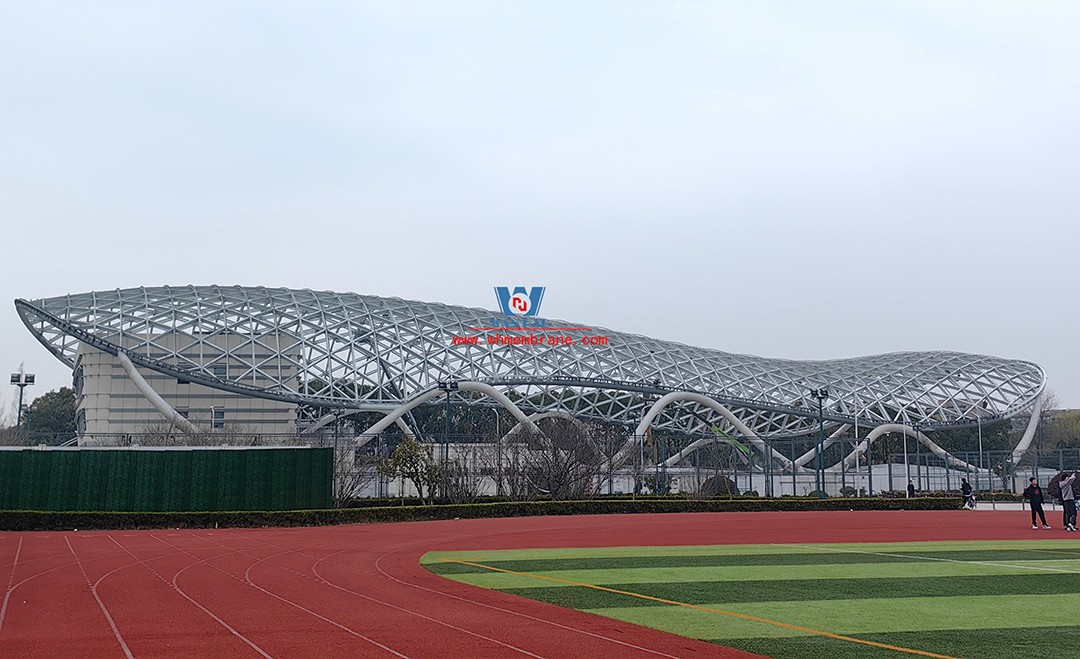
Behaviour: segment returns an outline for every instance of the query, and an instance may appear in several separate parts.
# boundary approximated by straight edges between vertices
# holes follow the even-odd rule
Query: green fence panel
[[[272,469],[273,455],[270,451],[247,454],[247,469],[245,475],[245,484],[244,502],[247,509],[260,510],[270,510],[270,489],[272,481]]]
[[[224,451],[219,463],[220,469],[218,476],[218,494],[214,504],[216,510],[240,510],[249,509],[245,507],[246,473],[246,451]]]
[[[135,492],[137,488],[149,487],[148,481],[139,479],[135,469],[136,459],[135,451],[126,451],[115,450],[104,452],[107,456],[108,470],[106,496],[106,510],[113,511],[135,511]]]
[[[25,454],[22,469],[23,492],[21,494],[21,508],[31,510],[48,510],[49,467],[50,463],[48,451],[32,450]]]
[[[214,511],[281,510],[328,507],[332,506],[333,450],[329,448],[159,449],[0,449],[0,510],[98,511]]]
[[[335,466],[335,460],[334,449],[327,448],[315,450],[312,456],[313,464],[310,487],[314,494],[310,507],[321,509],[333,507],[333,481]]]
[[[162,496],[160,511],[178,511],[191,510],[191,477],[192,451],[168,451],[163,454]]]
[[[107,454],[101,451],[79,451],[79,467],[76,499],[78,503],[78,510],[97,511],[108,510],[106,502],[108,471]]]
[[[55,511],[73,510],[78,504],[79,454],[74,452],[63,452],[52,456],[49,475],[47,510]]]
[[[272,510],[287,510],[301,507],[297,504],[298,496],[298,489],[297,474],[298,468],[303,459],[302,455],[290,460],[286,455],[274,454],[272,480],[274,486],[270,490],[272,498],[270,504]]]
[[[0,459],[0,505],[5,509],[20,509],[20,500],[19,496],[21,481],[22,452],[6,451],[6,459]]]
[[[217,510],[215,503],[218,498],[217,490],[218,476],[218,469],[211,469],[211,463],[218,459],[204,451],[190,451],[190,469],[189,484],[191,496],[190,509],[195,510],[210,511]]]

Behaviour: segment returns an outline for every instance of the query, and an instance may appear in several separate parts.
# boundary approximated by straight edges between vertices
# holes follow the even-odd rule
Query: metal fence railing
[[[816,451],[820,438],[762,438],[762,445],[754,448],[747,439],[716,435],[699,437],[651,435],[636,437],[545,431],[543,438],[520,432],[515,435],[434,433],[416,438],[430,448],[431,460],[439,464],[445,480],[452,476],[465,497],[495,495],[504,497],[626,495],[646,494],[796,496],[905,496],[909,480],[918,492],[958,491],[964,478],[978,491],[1021,491],[1031,475],[1045,483],[1062,470],[1080,468],[1080,448],[1042,452],[1036,447],[1017,464],[1012,463],[1010,450],[956,451],[949,462],[911,440],[904,451],[897,440],[876,442],[870,454],[852,452],[862,441],[844,437],[827,444],[819,461]],[[339,497],[406,497],[415,491],[406,479],[391,477],[376,468],[392,456],[404,436],[390,432],[358,438],[348,427],[331,425],[310,433],[260,433],[219,431],[190,435],[182,433],[135,433],[86,435],[81,437],[28,435],[18,442],[23,445],[60,445],[74,439],[78,445],[112,447],[193,446],[333,446],[337,457],[335,490]],[[778,459],[767,460],[766,452],[773,451]],[[452,486],[444,482],[441,489],[450,491]]]

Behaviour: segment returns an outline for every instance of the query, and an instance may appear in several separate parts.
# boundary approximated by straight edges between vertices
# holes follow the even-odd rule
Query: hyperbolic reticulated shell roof
[[[825,361],[801,361],[734,354],[595,327],[584,330],[487,331],[502,318],[496,311],[346,293],[239,286],[162,286],[84,293],[31,301],[15,300],[22,320],[52,353],[73,366],[80,342],[113,353],[122,348],[135,364],[231,391],[324,407],[387,409],[448,378],[489,382],[514,393],[523,408],[555,405],[579,416],[631,424],[638,420],[649,397],[675,390],[702,392],[735,409],[742,420],[761,434],[798,434],[814,428],[818,401],[810,393],[811,388],[828,387],[824,417],[837,422],[856,418],[868,426],[893,421],[927,428],[969,423],[978,418],[1009,417],[1030,406],[1045,386],[1043,369],[1030,362],[945,351],[896,353]],[[685,406],[671,406],[656,425],[691,432],[709,427],[711,416]],[[571,336],[571,345],[489,345],[488,338],[498,336]],[[606,345],[582,345],[582,336],[606,337]],[[579,324],[547,319],[549,328],[579,328]],[[455,345],[454,337],[478,337],[476,345]],[[227,377],[215,376],[215,364],[229,364]]]

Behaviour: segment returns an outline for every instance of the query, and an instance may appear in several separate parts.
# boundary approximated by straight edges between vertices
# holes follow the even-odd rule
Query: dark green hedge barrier
[[[757,512],[855,510],[934,510],[957,509],[961,506],[957,499],[929,498],[897,499],[868,498],[820,499],[791,497],[778,499],[749,498],[700,500],[672,499],[507,502],[432,506],[392,506],[302,511],[181,513],[0,511],[0,530],[11,531],[183,528],[234,528],[311,526],[455,519],[535,516],[691,512]]]

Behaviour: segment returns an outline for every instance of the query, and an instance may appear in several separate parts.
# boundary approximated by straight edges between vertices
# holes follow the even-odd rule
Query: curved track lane
[[[7,584],[0,613],[0,655],[26,657],[189,657],[198,656],[323,658],[328,657],[535,657],[548,659],[583,656],[658,657],[751,657],[755,655],[448,580],[428,572],[418,562],[425,551],[446,550],[663,545],[858,542],[930,540],[1015,539],[1068,537],[1062,530],[1030,531],[1026,513],[983,511],[892,512],[716,513],[496,519],[288,529],[168,530],[145,532],[0,533],[0,579]]]

